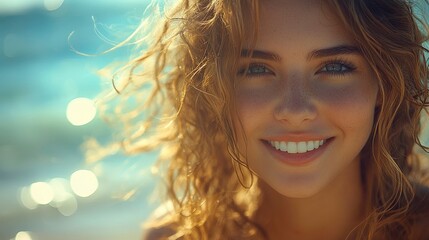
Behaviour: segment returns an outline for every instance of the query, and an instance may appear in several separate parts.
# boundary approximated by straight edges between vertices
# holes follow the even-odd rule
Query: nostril
[[[297,101],[297,100],[286,101],[279,103],[275,111],[275,118],[280,121],[284,121],[294,125],[304,123],[302,122],[313,120],[317,117],[317,110],[315,106],[308,100],[301,100]]]

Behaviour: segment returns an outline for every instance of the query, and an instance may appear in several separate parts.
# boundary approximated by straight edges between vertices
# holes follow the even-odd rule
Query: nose
[[[294,83],[290,82],[284,89],[282,92],[281,97],[277,105],[275,112],[275,118],[280,121],[284,122],[293,126],[300,126],[315,119],[317,115],[317,110],[313,102],[313,97],[309,87],[302,83]]]

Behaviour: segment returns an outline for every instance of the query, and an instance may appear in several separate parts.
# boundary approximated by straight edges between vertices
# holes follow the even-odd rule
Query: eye
[[[349,73],[355,70],[356,68],[353,64],[343,61],[333,61],[335,62],[331,62],[325,63],[321,69],[316,72],[319,73],[324,73],[336,75],[337,74],[344,74]]]
[[[267,75],[272,75],[274,74],[268,67],[263,64],[250,64],[247,69],[241,69],[239,72],[239,74],[243,74],[250,77],[254,76]]]

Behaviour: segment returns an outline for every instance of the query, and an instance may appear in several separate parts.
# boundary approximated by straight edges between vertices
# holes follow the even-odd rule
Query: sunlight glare
[[[33,209],[37,208],[38,204],[35,202],[31,196],[30,192],[28,187],[24,187],[23,189],[22,187],[20,194],[20,198],[22,205],[28,209],[32,210]]]
[[[66,199],[64,201],[57,203],[57,210],[64,216],[70,216],[74,214],[77,210],[78,206],[77,201],[74,195],[73,195],[69,193],[65,195]]]
[[[46,9],[46,10],[51,11],[53,11],[59,9],[62,5],[64,1],[65,0],[44,0],[44,5]]]
[[[32,238],[29,232],[23,231],[19,232],[18,232],[15,237],[15,240],[32,240]]]
[[[48,183],[44,182],[37,182],[30,185],[30,194],[32,198],[36,203],[41,204],[43,205],[48,204],[53,200],[54,194],[54,193],[51,187]]]
[[[69,196],[71,194],[67,191],[70,189],[68,180],[67,180],[63,178],[55,178],[51,180],[50,179],[49,183],[54,193],[54,196],[53,201],[56,203],[62,202],[66,200]]]
[[[13,1],[0,1],[0,15],[5,14],[13,14],[22,13],[34,8],[38,6],[40,1],[36,0],[15,0]]]
[[[96,108],[93,100],[86,98],[76,98],[69,102],[66,112],[67,118],[68,120],[72,125],[79,126],[85,125],[93,120],[96,114]]]
[[[81,197],[87,197],[93,194],[98,188],[98,180],[95,174],[92,172],[88,170],[78,170],[72,174],[70,180],[70,184],[72,189],[75,194]]]

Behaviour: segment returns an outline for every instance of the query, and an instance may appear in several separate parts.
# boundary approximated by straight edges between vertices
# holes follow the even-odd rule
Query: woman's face
[[[367,141],[372,129],[378,89],[377,82],[367,63],[354,42],[353,38],[329,10],[323,7],[320,0],[271,0],[262,2],[259,35],[253,55],[249,58],[242,56],[242,65],[250,64],[249,69],[244,73],[246,77],[237,83],[236,97],[239,120],[235,124],[240,137],[238,142],[241,154],[246,158],[252,171],[267,185],[286,197],[308,197],[314,195],[333,183],[340,181],[359,181],[348,176],[356,176],[360,174],[359,153]]]

